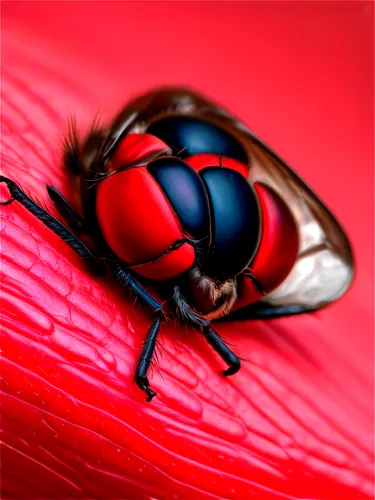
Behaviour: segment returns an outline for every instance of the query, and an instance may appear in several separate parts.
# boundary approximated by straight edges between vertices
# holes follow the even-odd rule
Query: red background
[[[110,281],[92,278],[74,253],[16,204],[2,208],[2,382],[2,425],[3,429],[2,480],[4,497],[182,498],[249,498],[373,498],[373,108],[373,5],[369,2],[208,2],[122,2],[2,2],[2,173],[15,179],[51,208],[43,183],[51,183],[71,197],[68,180],[61,169],[60,144],[69,113],[75,113],[84,131],[98,112],[106,120],[130,97],[157,84],[187,84],[208,94],[244,121],[311,185],[339,218],[353,243],[357,265],[356,283],[342,300],[317,314],[268,322],[244,322],[216,327],[246,360],[240,374],[229,381],[219,377],[220,363],[198,337],[172,324],[164,329],[161,363],[152,380],[159,397],[149,406],[132,382],[134,368],[148,322]]]

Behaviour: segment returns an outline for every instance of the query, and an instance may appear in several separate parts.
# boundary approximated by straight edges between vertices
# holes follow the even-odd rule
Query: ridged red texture
[[[100,110],[109,121],[121,102],[154,83],[181,82],[200,88],[233,110],[305,177],[340,218],[353,242],[357,265],[356,283],[342,300],[317,314],[267,322],[240,322],[216,325],[217,330],[243,358],[241,372],[227,380],[219,374],[224,365],[198,335],[172,321],[162,329],[160,364],[151,381],[159,396],[149,405],[132,380],[149,321],[110,279],[92,277],[75,253],[17,204],[1,207],[1,429],[1,495],[3,499],[88,498],[112,499],[301,498],[340,500],[373,498],[373,170],[373,52],[373,6],[363,2],[290,2],[286,4],[259,2],[225,3],[185,3],[77,2],[9,2],[2,4],[2,170],[53,210],[45,191],[46,182],[61,190],[69,199],[74,199],[67,176],[61,169],[60,146],[69,115],[74,112],[82,132]]]
[[[241,162],[232,158],[225,157],[220,155],[214,154],[200,153],[202,154],[196,154],[184,159],[197,173],[201,170],[206,167],[219,166],[230,168],[240,173],[244,176],[247,177],[249,171],[249,167]]]
[[[109,162],[108,171],[114,171],[121,167],[131,165],[138,163],[154,154],[168,151],[170,148],[162,141],[158,138],[150,134],[142,133],[134,133],[128,135],[123,139]]]
[[[137,268],[137,272],[143,276],[153,279],[168,279],[179,275],[190,268],[194,261],[195,256],[193,247],[186,244],[167,256],[158,258],[162,253],[184,236],[178,219],[165,195],[153,177],[144,168],[138,167],[117,173],[103,180],[98,187],[97,202],[98,221],[105,239],[116,255],[129,264],[138,264],[148,261],[155,260]]]

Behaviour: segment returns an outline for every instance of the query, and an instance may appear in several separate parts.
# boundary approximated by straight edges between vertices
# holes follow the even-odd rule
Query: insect
[[[240,359],[212,328],[211,321],[226,317],[264,319],[316,310],[341,296],[350,285],[353,275],[353,256],[348,239],[335,218],[308,186],[274,153],[245,126],[217,105],[192,90],[162,87],[136,98],[117,115],[108,128],[95,126],[84,140],[80,142],[74,123],[65,144],[64,159],[67,170],[80,183],[81,203],[80,214],[53,186],[47,186],[48,193],[67,226],[58,221],[35,202],[11,179],[1,176],[0,181],[6,183],[11,196],[3,205],[17,201],[74,249],[95,274],[103,274],[108,268],[124,288],[132,292],[151,316],[151,323],[136,370],[135,381],[150,401],[156,394],[151,388],[147,375],[160,327],[170,314],[199,330],[228,366],[223,375],[234,375],[240,368]],[[169,299],[168,310],[149,291],[149,285],[157,286],[158,294]],[[80,238],[89,236],[96,248],[91,250]]]

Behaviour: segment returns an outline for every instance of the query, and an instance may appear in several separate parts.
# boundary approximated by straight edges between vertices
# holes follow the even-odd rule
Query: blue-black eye
[[[186,157],[194,154],[205,153],[215,154],[236,159],[246,164],[248,163],[248,158],[243,146],[232,135],[222,128],[210,122],[196,117],[182,116],[172,116],[161,119],[150,125],[147,132],[158,137],[171,147],[175,153],[180,153],[179,156]]]

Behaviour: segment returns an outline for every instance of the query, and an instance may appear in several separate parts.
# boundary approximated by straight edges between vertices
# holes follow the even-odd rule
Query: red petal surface
[[[92,277],[74,252],[16,203],[2,208],[2,403],[2,498],[305,498],[354,499],[373,498],[373,175],[372,171],[373,149],[373,6],[370,2],[206,3],[15,2],[2,4],[2,159],[3,173],[19,181],[52,210],[44,187],[47,181],[73,200],[68,179],[61,169],[60,144],[69,113],[75,113],[79,124],[88,126],[99,110],[107,120],[125,100],[155,84],[190,84],[223,103],[244,120],[305,178],[341,219],[353,243],[357,262],[356,283],[342,300],[317,314],[268,322],[241,322],[218,325],[217,329],[245,359],[240,374],[225,380],[219,372],[223,365],[197,335],[172,323],[163,329],[160,364],[151,381],[159,396],[149,405],[132,380],[148,321],[109,279]]]

